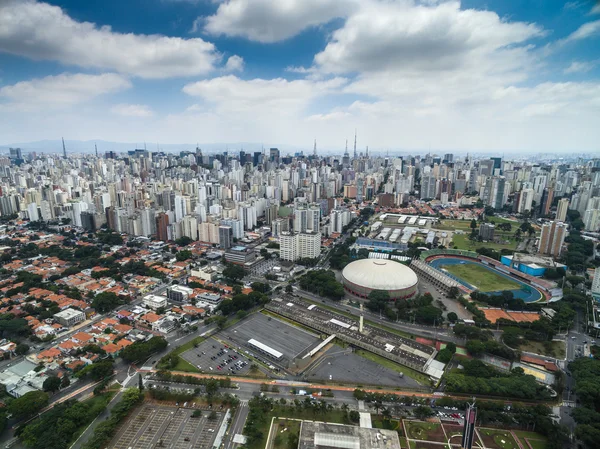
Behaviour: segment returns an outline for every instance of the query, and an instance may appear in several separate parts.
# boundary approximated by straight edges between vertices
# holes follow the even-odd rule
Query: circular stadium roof
[[[344,279],[354,284],[369,288],[375,290],[399,290],[409,288],[415,286],[418,282],[417,276],[412,269],[400,263],[391,260],[371,259],[363,259],[352,262],[343,269],[342,275]]]

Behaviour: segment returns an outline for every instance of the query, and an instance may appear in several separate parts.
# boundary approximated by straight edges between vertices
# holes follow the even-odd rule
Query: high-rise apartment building
[[[566,220],[568,208],[569,208],[569,199],[567,198],[561,198],[558,202],[556,217],[556,221],[564,222]]]
[[[538,248],[539,253],[556,257],[560,256],[567,232],[567,226],[564,222],[553,221],[544,224],[542,228]]]
[[[156,221],[157,239],[167,243],[168,240],[168,234],[169,218],[167,214],[163,212],[156,215]]]
[[[321,249],[321,233],[294,233],[282,232],[280,236],[280,256],[281,260],[294,261],[305,258],[316,258],[320,255]]]

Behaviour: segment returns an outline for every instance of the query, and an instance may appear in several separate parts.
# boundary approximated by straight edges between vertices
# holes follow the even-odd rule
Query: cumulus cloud
[[[350,72],[375,72],[388,69],[434,71],[450,70],[467,66],[504,52],[529,40],[543,35],[542,29],[534,24],[504,21],[494,12],[468,9],[461,11],[459,2],[448,2],[427,6],[410,1],[382,2],[366,0],[358,12],[350,16],[342,27],[333,33],[333,37],[324,50],[315,56],[315,63],[324,71],[337,73]]]
[[[66,64],[89,68],[107,69],[144,78],[152,79],[205,74],[211,71],[221,58],[214,45],[199,38],[187,39],[157,35],[126,34],[115,32],[108,26],[100,27],[93,23],[75,21],[59,7],[30,0],[2,0],[0,5],[0,51],[37,60],[53,60]]]
[[[229,57],[226,63],[224,68],[225,70],[230,72],[237,71],[242,71],[244,67],[244,59],[241,57],[236,55],[232,55],[234,56]]]
[[[213,35],[222,35],[240,37],[264,43],[271,43],[281,41],[292,37],[309,27],[326,23],[336,18],[344,17],[356,8],[357,0],[224,0],[219,6],[214,15],[197,19],[193,29],[197,30],[200,24],[204,24],[204,31]]]
[[[112,112],[118,115],[128,117],[150,117],[154,115],[153,111],[149,106],[141,104],[118,104],[111,108]]]
[[[129,80],[121,75],[108,73],[99,75],[79,74],[66,74],[19,82],[13,85],[5,86],[0,89],[0,99],[5,99],[3,106],[4,110],[27,111],[42,111],[65,108],[88,101],[100,95],[118,92],[130,88],[131,84]]]

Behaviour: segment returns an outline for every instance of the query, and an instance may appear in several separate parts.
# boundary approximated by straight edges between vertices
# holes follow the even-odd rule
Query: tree
[[[65,374],[62,379],[61,382],[61,388],[64,388],[69,386],[70,385],[70,381],[69,376]]]
[[[477,221],[474,219],[472,219],[470,223],[470,227],[473,231],[474,230],[477,228]]]
[[[460,291],[458,287],[454,286],[451,286],[448,292],[448,297],[452,299],[456,299],[460,295]]]
[[[43,383],[43,390],[47,392],[53,392],[58,391],[61,385],[61,379],[56,376],[49,376]]]
[[[29,345],[28,345],[24,343],[21,343],[16,346],[15,353],[18,355],[26,355],[30,348]]]
[[[141,392],[144,388],[143,382],[141,374],[138,374],[138,388]]]
[[[224,276],[229,279],[232,280],[236,281],[242,279],[245,275],[245,273],[244,268],[238,265],[232,264],[230,264],[226,266],[226,267],[223,271],[223,276]]]
[[[123,303],[121,299],[113,292],[104,292],[95,296],[94,300],[92,302],[92,306],[99,313],[106,313],[111,311]]]
[[[11,402],[8,407],[8,411],[18,420],[29,418],[38,412],[48,404],[49,398],[47,393],[39,391],[31,391]]]
[[[293,293],[293,288],[292,284],[287,284],[285,288],[285,292],[288,293]]]
[[[176,253],[176,260],[179,261],[185,261],[192,258],[192,252],[189,250],[183,250]]]
[[[435,413],[430,407],[424,406],[419,406],[414,408],[413,413],[416,418],[423,420],[430,417],[435,415]]]
[[[377,312],[385,309],[387,306],[390,300],[389,292],[384,290],[373,290],[368,296],[369,301],[366,304],[366,306],[369,310]]]
[[[458,317],[456,313],[454,312],[449,312],[447,315],[448,320],[453,323],[455,323],[458,319]]]

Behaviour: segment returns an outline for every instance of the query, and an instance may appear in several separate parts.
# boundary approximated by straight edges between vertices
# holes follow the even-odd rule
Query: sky
[[[315,138],[319,149],[342,150],[347,138],[351,148],[356,130],[359,152],[368,145],[371,150],[432,150],[496,152],[600,152],[600,2],[588,0],[467,0],[463,1],[423,0],[92,0],[0,0],[0,144],[50,139],[92,140],[97,139],[125,142],[184,143],[256,142],[267,146],[278,143],[312,150]]]

